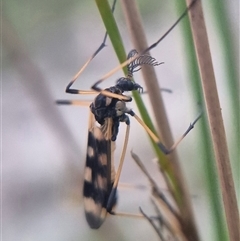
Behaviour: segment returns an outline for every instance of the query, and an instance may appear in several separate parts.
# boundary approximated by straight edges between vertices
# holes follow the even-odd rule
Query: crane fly
[[[177,24],[187,13],[191,6],[189,6],[169,30],[156,42],[139,54],[135,49],[130,51],[125,62],[120,67],[127,66],[128,73],[126,77],[122,77],[118,79],[116,85],[103,89],[97,86],[106,79],[105,78],[98,80],[91,88],[91,90],[80,90],[71,88],[73,84],[93,59],[102,49],[105,45],[107,37],[107,33],[105,34],[103,42],[66,87],[66,92],[72,94],[98,94],[90,105],[90,113],[88,129],[88,138],[83,192],[85,212],[86,220],[91,228],[96,229],[100,227],[104,221],[108,213],[115,214],[113,209],[117,201],[117,188],[125,156],[129,136],[130,124],[130,116],[134,117],[137,121],[145,130],[165,155],[171,153],[192,128],[200,117],[198,116],[179,140],[169,149],[162,144],[159,139],[135,113],[133,110],[128,108],[126,104],[132,101],[131,97],[124,94],[124,92],[133,91],[143,92],[143,88],[138,84],[133,81],[133,74],[141,69],[143,65],[157,66],[162,64],[148,54],[146,54],[149,50],[157,46],[159,43]],[[117,171],[115,173],[114,158],[115,142],[117,138],[120,121],[126,124],[126,130],[124,144]],[[57,100],[57,104],[82,105],[79,101]],[[114,1],[112,9],[114,9],[116,1]]]

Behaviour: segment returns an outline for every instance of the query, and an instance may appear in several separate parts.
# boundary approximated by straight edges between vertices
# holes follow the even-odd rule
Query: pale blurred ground
[[[56,106],[53,102],[57,99],[71,99],[79,97],[65,94],[64,89],[72,77],[98,46],[104,34],[104,28],[94,2],[88,1],[58,1],[54,0],[44,1],[19,1],[9,0],[3,2],[3,28],[7,26],[7,33],[3,31],[8,44],[3,45],[2,78],[2,241],[73,240],[159,240],[147,221],[129,218],[109,217],[98,231],[91,231],[86,224],[82,208],[81,191],[87,136],[88,108],[65,106]],[[163,94],[174,137],[178,138],[197,114],[197,106],[187,85],[183,46],[178,27],[152,52],[152,56],[166,63],[156,68],[162,87],[173,89],[173,94]],[[211,240],[210,216],[206,193],[202,185],[201,162],[195,140],[199,130],[197,126],[180,146],[178,151],[191,193],[197,222],[204,240]],[[151,161],[154,157],[145,131],[132,119],[130,139],[121,182],[148,185],[146,179],[132,160],[129,153],[132,148],[141,158],[155,177],[161,179],[155,164]],[[171,6],[163,1],[151,0],[144,4],[144,21],[149,43],[152,43],[164,33],[176,19]],[[108,46],[96,59],[75,85],[75,88],[87,89],[100,77],[118,64],[109,41]],[[137,214],[139,205],[147,212],[151,212],[148,190],[120,189],[118,210]],[[215,42],[216,34],[213,26],[209,24],[210,38],[223,113],[228,130],[228,138],[232,137],[228,121],[228,96],[221,83],[224,79],[219,47]],[[133,48],[129,40],[127,30],[121,17],[120,5],[118,4],[116,14],[127,51]],[[116,161],[120,155],[124,129],[123,125],[117,142]],[[230,5],[233,26],[237,26],[237,9]],[[113,85],[117,77],[122,76],[121,71],[102,86]],[[143,86],[140,73],[136,73],[135,78]],[[13,50],[13,46],[22,52],[19,58]],[[148,103],[147,94],[143,100]],[[135,104],[131,103],[132,108],[136,110]]]

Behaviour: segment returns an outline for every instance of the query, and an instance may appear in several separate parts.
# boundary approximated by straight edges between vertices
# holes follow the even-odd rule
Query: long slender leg
[[[111,213],[112,203],[116,196],[117,188],[119,181],[119,180],[123,165],[126,153],[127,146],[129,137],[130,125],[127,125],[126,130],[125,138],[122,152],[119,164],[115,178],[115,180],[113,184],[111,193],[110,193],[106,209]]]
[[[184,138],[194,127],[194,126],[199,119],[201,118],[202,112],[198,115],[196,119],[191,123],[190,124],[188,128],[184,133],[169,149],[165,147],[166,146],[162,143],[161,143],[159,139],[149,128],[141,119],[140,117],[136,115],[132,110],[131,113],[128,114],[131,114],[138,122],[147,132],[156,144],[157,144],[164,154],[170,154],[179,144]]]
[[[103,41],[98,48],[94,53],[86,62],[83,66],[77,73],[66,87],[66,92],[72,94],[93,94],[100,93],[108,97],[115,98],[125,101],[131,101],[131,97],[114,93],[102,89],[96,86],[99,84],[95,83],[91,88],[91,90],[85,90],[73,89],[71,88],[73,84],[86,68],[97,54],[106,46],[107,33],[106,31]],[[136,50],[135,49],[136,54],[129,56],[128,59],[132,59],[131,63],[134,63],[133,67],[134,71],[130,73],[129,78],[132,76],[133,72],[137,71],[141,68],[140,66],[144,64],[152,65],[154,66],[162,64],[163,63],[158,63],[155,59],[148,55],[139,55],[138,58],[133,58],[134,55],[138,55]],[[112,8],[112,12],[113,12],[115,8],[116,0],[114,0]],[[129,52],[133,54],[134,51]],[[139,69],[135,70],[138,66],[139,68]],[[134,65],[138,64],[135,67]],[[138,59],[137,60],[137,61],[134,60]]]
[[[167,149],[160,141],[159,139],[148,127],[141,119],[141,118],[136,115],[132,110],[129,114],[131,114],[147,132],[154,141],[157,144],[164,154],[170,154],[193,128],[196,123],[200,118],[202,114],[202,113],[199,114],[197,118],[193,121],[188,128],[177,142],[174,143],[171,148]],[[127,124],[125,137],[124,144],[120,160],[119,165],[112,188],[108,201],[106,208],[109,213],[112,213],[111,208],[112,210],[113,203],[115,199],[120,176],[122,169],[126,153],[127,146],[129,137],[130,125],[128,125]]]
[[[194,126],[199,119],[200,119],[202,115],[202,111],[192,123],[191,122],[188,128],[180,138],[168,149],[166,149],[166,147],[161,143],[159,143],[159,148],[160,146],[161,150],[165,150],[166,151],[162,151],[166,154],[167,154],[171,153],[173,150],[177,149],[176,148],[180,143],[186,136],[194,127]]]
[[[149,52],[150,50],[154,48],[170,33],[177,25],[186,15],[191,8],[197,0],[192,0],[191,4],[188,6],[182,14],[177,20],[168,30],[164,35],[151,45],[147,48],[141,52],[137,55],[132,57],[131,59],[127,59],[127,60],[116,67],[106,74],[94,84],[95,87],[99,85],[102,82],[111,76],[119,70],[128,65],[135,60],[140,56],[145,54]]]
[[[99,91],[91,90],[84,90],[72,89],[71,87],[76,80],[82,73],[93,59],[106,45],[107,35],[108,37],[107,31],[104,36],[103,41],[98,48],[93,54],[86,62],[83,66],[72,79],[68,85],[67,85],[66,89],[66,93],[75,94],[95,94]],[[117,0],[114,0],[112,7],[112,11],[113,13],[115,8],[116,2]],[[112,97],[114,97],[113,95]]]
[[[84,106],[89,107],[92,102],[93,101],[89,101],[73,100],[58,100],[57,99],[56,104],[61,105],[71,105],[80,106]]]
[[[100,88],[96,87],[102,82],[113,74],[118,70],[127,65],[128,65],[134,61],[142,55],[143,55],[158,45],[175,27],[187,13],[189,10],[197,0],[193,0],[189,6],[187,7],[183,13],[171,27],[163,36],[149,47],[140,53],[133,56],[117,67],[105,75],[92,86],[92,90],[85,90],[71,89],[72,85],[85,69],[92,60],[105,46],[106,41],[107,37],[107,31],[105,34],[103,41],[99,47],[94,53],[87,61],[84,65],[79,71],[73,78],[68,85],[67,84],[66,91],[67,93],[76,94],[95,94],[99,92],[106,96],[119,99],[120,100],[128,101],[132,99],[131,98],[127,96],[112,93],[106,90],[101,90]],[[113,4],[112,11],[114,11],[116,0],[115,0]],[[162,148],[164,148],[163,145]]]

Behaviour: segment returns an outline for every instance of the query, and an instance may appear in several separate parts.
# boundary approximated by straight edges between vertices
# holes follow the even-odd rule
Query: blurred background
[[[82,185],[87,143],[88,114],[88,107],[58,106],[54,104],[56,99],[71,99],[92,100],[94,96],[75,96],[64,93],[66,86],[74,75],[101,43],[105,30],[94,1],[58,0],[41,1],[37,0],[9,0],[2,3],[2,118],[2,241],[15,240],[84,240],[159,240],[151,226],[144,220],[138,219],[109,216],[99,230],[90,230],[85,220],[82,204]],[[165,64],[155,67],[161,87],[172,89],[172,94],[162,92],[174,138],[178,138],[199,113],[198,102],[188,85],[187,66],[181,28],[177,27],[159,46],[151,51],[151,55]],[[139,213],[139,205],[147,213],[151,214],[150,191],[146,177],[143,175],[130,156],[130,149],[138,154],[165,193],[168,194],[154,158],[154,153],[145,132],[136,121],[132,120],[127,154],[120,182],[129,184],[119,187],[119,198],[117,210],[121,212]],[[197,138],[200,131],[198,123],[195,128],[179,146],[178,152],[190,191],[197,224],[199,228],[202,240],[213,240],[211,212],[204,184],[204,168],[202,164],[201,141]],[[231,148],[232,143],[235,147],[239,144],[230,142],[237,126],[232,125],[232,114],[229,107],[229,93],[225,87],[226,77],[219,33],[211,15],[213,6],[203,1],[214,66],[221,105],[236,182],[238,177],[237,161],[238,157],[236,148]],[[174,2],[153,0],[149,1],[138,0],[149,44],[157,40],[178,18]],[[109,40],[107,41],[107,47],[94,59],[89,67],[75,83],[74,88],[87,89],[103,75],[119,64]],[[232,37],[232,44],[235,48],[233,65],[239,65],[239,5],[238,1],[228,1],[227,9],[229,26]],[[133,48],[121,10],[121,4],[117,3],[115,15],[127,52]],[[118,136],[115,160],[119,160],[124,137],[125,126],[122,125]],[[120,71],[103,83],[102,88],[114,85],[117,78],[123,75]],[[140,71],[135,76],[135,80],[144,87]],[[143,98],[151,113],[147,93]],[[133,101],[129,106],[138,112]],[[139,185],[144,186],[140,190]]]

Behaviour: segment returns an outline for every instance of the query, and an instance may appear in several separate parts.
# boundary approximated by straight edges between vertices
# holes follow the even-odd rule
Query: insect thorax
[[[94,101],[90,106],[90,108],[95,117],[96,121],[101,125],[104,123],[104,119],[107,118],[113,118],[120,117],[126,113],[129,113],[130,111],[126,106],[125,102],[129,102],[133,99],[130,98],[130,96],[128,100],[121,100],[117,98],[110,97],[100,93],[101,94],[97,95]],[[123,77],[118,79],[116,85],[106,89],[105,90],[115,94],[121,95],[123,96],[123,91],[128,91],[137,90],[141,92],[142,88],[139,84],[135,83],[129,78],[128,78]],[[123,120],[119,119],[121,120],[119,121],[125,121]]]
[[[96,96],[96,97],[90,106],[90,109],[91,111],[94,115],[97,122],[101,125],[105,124],[104,123],[105,118],[113,118],[117,117],[116,109],[115,108],[116,104],[119,100],[116,98],[109,97],[100,93],[100,94]],[[116,87],[114,86],[106,89],[104,89],[110,92],[122,95],[122,91]]]
[[[120,122],[124,122],[128,125],[130,123],[129,118],[126,114],[128,114],[132,115],[132,113],[133,113],[131,109],[127,108],[126,103],[132,100],[130,96],[129,99],[125,100],[121,100],[117,98],[107,96],[101,93],[100,94],[96,96],[95,100],[93,102],[90,106],[90,110],[94,115],[96,120],[101,126],[105,124],[106,117],[107,118],[111,118],[112,120],[112,125],[111,129],[112,135],[112,141],[115,141],[118,133],[118,129],[119,125]],[[110,92],[116,94],[123,96],[123,92],[126,91],[138,90],[142,90],[141,86],[135,83],[128,78],[123,77],[123,78],[118,79],[117,83],[116,85],[106,89],[105,90]]]

